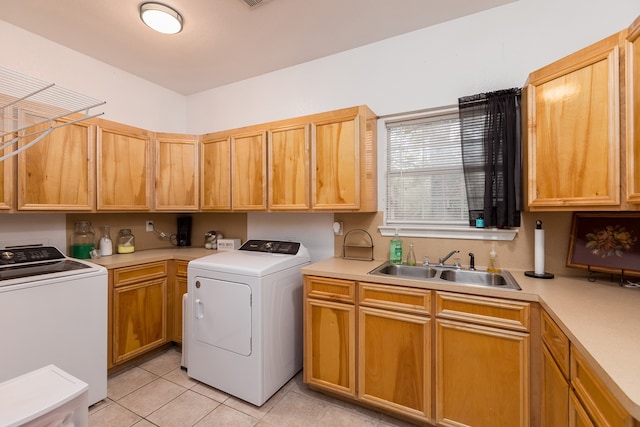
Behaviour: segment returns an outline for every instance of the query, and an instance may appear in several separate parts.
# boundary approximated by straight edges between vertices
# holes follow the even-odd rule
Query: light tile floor
[[[328,426],[337,427],[359,427],[412,426],[410,424],[367,409],[338,400],[310,390],[303,384],[301,371],[261,407],[257,407],[190,378],[180,367],[181,354],[178,349],[172,348],[152,358],[108,378],[108,398],[92,406],[89,415],[89,427],[165,426],[170,427],[186,426],[281,427],[295,426],[314,427]]]

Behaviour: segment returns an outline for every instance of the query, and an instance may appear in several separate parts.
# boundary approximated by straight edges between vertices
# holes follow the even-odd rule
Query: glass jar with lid
[[[71,240],[71,256],[75,258],[84,259],[91,259],[91,252],[95,247],[95,234],[90,221],[77,221],[75,225]]]
[[[131,229],[121,229],[118,234],[117,247],[117,252],[120,254],[133,253],[135,249],[135,236],[131,233]]]

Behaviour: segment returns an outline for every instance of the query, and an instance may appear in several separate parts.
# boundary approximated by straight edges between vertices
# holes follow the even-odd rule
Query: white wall
[[[632,0],[520,0],[507,5],[356,49],[193,95],[187,98],[1,21],[0,39],[4,41],[0,65],[49,81],[107,102],[105,118],[156,131],[183,132],[199,134],[363,104],[369,105],[376,114],[383,115],[454,104],[460,96],[523,85],[529,72],[627,27],[640,12],[640,2]],[[317,223],[329,223],[327,218],[303,214],[294,216],[299,228],[309,227],[319,234],[316,241],[322,242],[316,253],[332,253],[332,231]],[[249,215],[248,228],[252,237],[270,229],[279,230],[282,225],[279,215]]]
[[[457,97],[488,91],[523,86],[529,72],[627,27],[640,13],[640,2],[633,0],[519,0],[511,4],[317,60],[190,96],[188,100],[188,130],[193,133],[202,133],[233,128],[362,104],[368,105],[378,116],[446,105],[457,104]]]
[[[0,57],[0,66],[46,81],[96,99],[108,102],[103,106],[91,111],[105,113],[102,118],[155,131],[186,133],[186,98],[179,94],[67,48],[0,20],[0,38],[3,42]]]

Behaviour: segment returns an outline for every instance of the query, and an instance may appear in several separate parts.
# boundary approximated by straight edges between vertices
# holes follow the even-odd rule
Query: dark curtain
[[[482,213],[484,217],[485,227],[507,228],[520,226],[521,192],[521,89],[515,88],[459,98],[459,110],[461,129],[462,154],[469,209],[470,224],[475,224],[475,220]]]

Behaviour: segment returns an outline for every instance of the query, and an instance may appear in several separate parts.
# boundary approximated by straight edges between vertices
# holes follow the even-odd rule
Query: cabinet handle
[[[195,301],[196,305],[195,316],[197,319],[203,319],[204,315],[203,303],[202,302],[200,299],[196,299]]]

